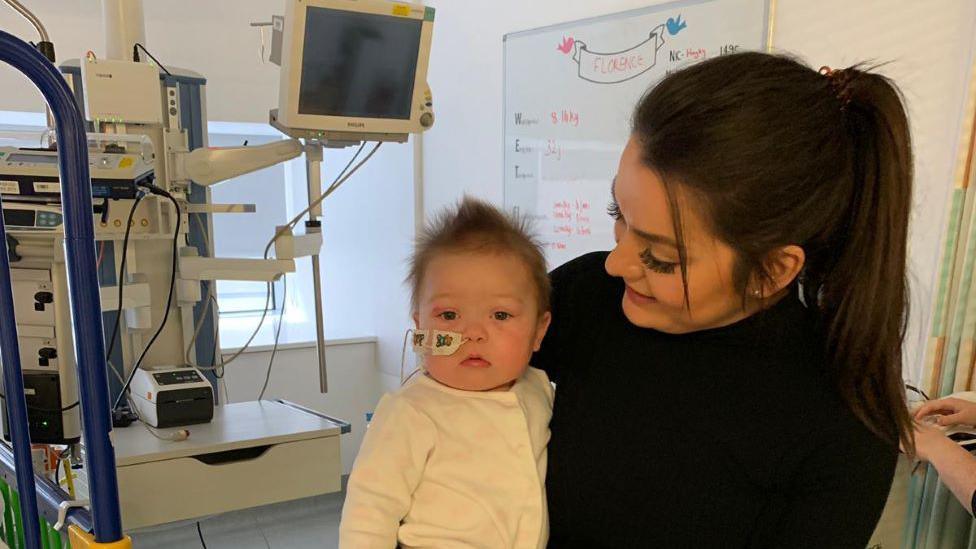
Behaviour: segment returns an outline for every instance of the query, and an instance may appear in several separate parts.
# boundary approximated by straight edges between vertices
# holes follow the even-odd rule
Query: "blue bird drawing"
[[[669,18],[666,23],[669,33],[673,36],[678,34],[679,32],[687,27],[687,23],[681,20],[681,16],[680,14],[675,18]]]

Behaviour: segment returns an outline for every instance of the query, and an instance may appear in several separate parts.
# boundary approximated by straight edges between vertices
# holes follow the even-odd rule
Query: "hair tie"
[[[851,89],[850,84],[854,76],[853,71],[846,69],[835,70],[825,65],[820,68],[818,72],[827,78],[836,96],[841,103],[843,109],[851,102]]]

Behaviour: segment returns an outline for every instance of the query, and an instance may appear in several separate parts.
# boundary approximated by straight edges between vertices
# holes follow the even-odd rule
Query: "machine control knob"
[[[40,349],[39,349],[38,353],[40,357],[50,359],[57,358],[57,349],[49,347],[45,347]]]
[[[434,122],[434,118],[433,114],[429,112],[426,112],[421,115],[420,120],[420,124],[425,128],[431,128]]]
[[[39,357],[38,364],[45,367],[50,365],[50,360],[57,358],[57,349],[49,347],[45,347],[38,350]]]
[[[48,304],[53,303],[53,293],[48,291],[43,291],[35,293],[34,298],[35,301],[34,308],[37,311],[43,312],[45,309],[45,305]]]

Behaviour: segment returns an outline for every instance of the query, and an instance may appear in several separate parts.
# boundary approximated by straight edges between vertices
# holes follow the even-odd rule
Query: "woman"
[[[787,57],[745,53],[712,59],[670,75],[648,92],[635,109],[632,132],[610,190],[617,245],[612,252],[587,254],[553,270],[553,322],[533,365],[545,369],[556,385],[547,488],[551,524],[550,547],[767,547],[864,548],[875,526],[889,490],[900,441],[912,449],[911,427],[900,379],[906,298],[906,237],[913,174],[907,119],[898,92],[886,78],[855,68],[817,72]]]

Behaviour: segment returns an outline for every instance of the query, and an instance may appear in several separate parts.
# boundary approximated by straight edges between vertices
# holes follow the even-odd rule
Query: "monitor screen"
[[[422,21],[401,17],[360,13],[310,6],[307,11],[298,106],[298,114],[375,118],[409,119],[421,36]]]
[[[2,209],[2,220],[4,224],[10,227],[35,227],[35,213],[33,210],[25,209]]]

